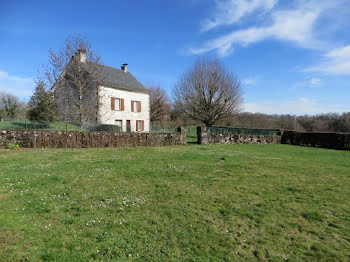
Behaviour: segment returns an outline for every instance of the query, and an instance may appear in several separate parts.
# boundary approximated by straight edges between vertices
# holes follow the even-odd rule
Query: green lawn
[[[350,152],[283,145],[188,145],[175,147],[112,149],[65,150],[36,150],[0,151],[0,261],[129,261],[255,261],[259,260],[282,261],[350,261]]]
[[[196,143],[198,141],[197,132],[197,126],[191,125],[193,126],[186,126],[186,134],[187,142],[190,143]]]
[[[34,129],[38,129],[34,122],[22,120],[17,120],[15,121],[0,121],[0,130],[2,129],[13,130]],[[42,130],[60,130],[65,131],[66,129],[70,131],[79,131],[80,127],[79,126],[68,123],[62,122],[55,122],[51,123],[49,128],[41,129]]]

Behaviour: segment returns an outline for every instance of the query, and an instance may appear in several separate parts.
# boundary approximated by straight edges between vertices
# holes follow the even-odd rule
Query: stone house
[[[66,67],[59,79],[53,87],[55,99],[57,103],[59,113],[62,120],[80,122],[87,126],[92,125],[115,125],[120,127],[123,132],[149,132],[150,128],[150,97],[149,92],[127,69],[127,64],[122,64],[121,70],[111,67],[88,61],[84,50],[79,50]],[[80,74],[69,74],[73,69]],[[76,82],[81,87],[79,91]],[[77,78],[73,82],[72,78]]]

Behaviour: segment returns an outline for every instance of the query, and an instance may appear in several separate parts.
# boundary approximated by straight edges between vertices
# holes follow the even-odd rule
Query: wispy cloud
[[[201,22],[201,32],[207,31],[219,26],[224,25],[230,25],[238,22],[244,17],[248,15],[252,14],[257,11],[265,11],[269,10],[273,8],[277,2],[277,0],[253,0],[249,1],[245,0],[232,0],[220,1],[216,0],[216,7],[214,13],[211,18],[207,18]]]
[[[306,79],[305,81],[301,81],[296,83],[292,86],[292,89],[303,88],[319,88],[323,86],[324,84],[322,79],[315,77],[311,77],[313,78]]]
[[[26,78],[9,74],[8,72],[0,70],[0,92],[4,92],[13,94],[21,97],[22,98],[26,98],[31,95],[33,90],[34,84],[34,80],[31,78]]]
[[[311,86],[319,86],[321,83],[322,82],[321,79],[317,78],[311,78],[310,81]]]
[[[245,78],[242,80],[242,84],[246,86],[255,86],[258,82],[258,78],[260,77],[256,76],[253,76]]]
[[[200,54],[211,51],[216,51],[221,56],[228,56],[233,50],[235,45],[246,46],[268,39],[274,39],[293,43],[301,47],[310,49],[323,50],[328,47],[327,41],[323,41],[318,38],[318,32],[316,32],[317,23],[322,15],[328,12],[324,11],[334,8],[340,4],[341,0],[327,0],[323,1],[305,0],[293,1],[291,5],[287,8],[283,9],[274,8],[277,1],[257,1],[233,0],[231,1],[217,1],[218,10],[222,10],[215,15],[216,19],[206,19],[202,24],[202,31],[208,30],[218,26],[232,24],[255,11],[269,11],[266,21],[262,26],[247,26],[243,29],[235,30],[230,33],[212,39],[206,42],[200,47],[189,48],[189,52],[193,54]],[[229,7],[234,7],[242,5],[242,7],[234,11]],[[229,20],[230,12],[235,13]]]
[[[255,113],[278,114],[293,114],[297,115],[310,114],[314,114],[327,113],[331,112],[340,113],[350,111],[350,107],[342,105],[331,105],[327,104],[325,105],[318,102],[317,100],[303,97],[301,97],[296,100],[282,101],[265,101],[250,103],[245,103],[245,111]]]
[[[303,71],[308,72],[321,72],[326,74],[335,75],[350,75],[350,45],[334,49],[325,54],[323,58],[323,61],[321,61],[320,65],[315,66],[307,68]]]

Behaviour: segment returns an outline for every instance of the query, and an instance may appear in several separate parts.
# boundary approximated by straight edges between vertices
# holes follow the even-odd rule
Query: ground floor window
[[[121,132],[122,130],[122,120],[115,120],[115,125],[119,127]]]
[[[136,131],[143,131],[144,129],[144,120],[136,120]]]

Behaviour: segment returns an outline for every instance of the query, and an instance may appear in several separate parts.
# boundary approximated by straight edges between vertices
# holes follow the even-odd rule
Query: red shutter
[[[115,110],[115,98],[113,97],[111,97],[111,109],[114,110]]]
[[[134,102],[135,101],[131,100],[131,112],[134,112]]]
[[[144,120],[142,120],[142,131],[144,131]],[[141,102],[140,101],[140,103],[141,103]]]
[[[136,120],[136,131],[138,131],[138,120]]]
[[[120,99],[121,105],[121,109],[119,110],[124,111],[124,99]]]
[[[139,111],[137,112],[141,112],[141,101],[137,102],[139,103]]]

